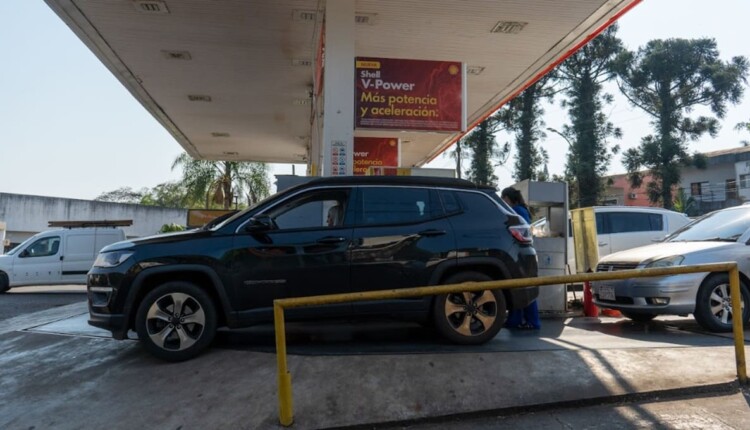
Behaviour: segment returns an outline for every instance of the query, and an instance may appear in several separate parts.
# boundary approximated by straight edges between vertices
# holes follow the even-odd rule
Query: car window
[[[483,194],[470,192],[457,192],[462,205],[468,213],[471,213],[475,219],[496,218],[499,216],[500,211],[495,202]],[[510,209],[511,213],[515,213]]]
[[[60,237],[54,236],[37,240],[26,249],[26,257],[34,257],[51,256],[56,255],[59,249],[60,241]]]
[[[454,192],[447,190],[441,190],[440,195],[444,209],[446,214],[452,214],[460,212],[461,208],[455,195]]]
[[[662,215],[657,214],[630,212],[611,212],[604,214],[608,222],[608,233],[622,233],[652,231],[661,231],[663,227]]]
[[[384,187],[361,187],[360,216],[362,225],[399,224],[421,222],[434,217],[439,209],[439,204],[434,193],[426,188]]]
[[[327,189],[325,190],[315,190],[298,195],[269,210],[267,214],[273,219],[279,229],[299,229],[343,226],[347,206],[349,199],[349,189]]]
[[[735,241],[747,231],[750,226],[750,208],[723,210],[710,213],[670,235],[666,240],[671,242],[686,241],[708,241],[712,240]]]

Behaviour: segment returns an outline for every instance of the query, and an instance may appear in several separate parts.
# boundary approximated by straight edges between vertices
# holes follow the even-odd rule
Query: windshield
[[[37,235],[35,235],[27,239],[20,244],[15,247],[7,252],[6,255],[13,255],[15,254],[23,248],[37,237]]]
[[[273,194],[241,211],[237,212],[223,220],[214,220],[214,222],[209,223],[208,230],[216,230],[220,228],[224,225],[233,221],[243,216],[248,212],[252,210],[262,204],[263,204],[272,198],[277,196],[279,194]]]
[[[741,207],[731,209],[718,211],[710,213],[678,230],[668,237],[666,241],[670,242],[691,241],[728,241],[735,242],[750,226],[750,207]]]

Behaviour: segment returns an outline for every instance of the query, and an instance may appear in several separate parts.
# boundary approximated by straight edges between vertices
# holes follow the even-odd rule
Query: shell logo
[[[390,139],[392,140],[388,140],[390,141],[388,142],[391,147],[395,147],[397,143],[398,142],[394,139]]]
[[[453,64],[454,65],[450,65],[448,69],[448,73],[451,75],[455,75],[458,74],[459,70],[459,68],[457,65]]]

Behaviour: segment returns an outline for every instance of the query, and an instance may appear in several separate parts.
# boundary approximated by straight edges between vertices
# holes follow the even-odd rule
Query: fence
[[[591,273],[572,275],[516,279],[420,287],[396,290],[375,291],[280,299],[274,300],[274,311],[278,375],[279,421],[284,426],[291,426],[293,422],[293,414],[291,376],[288,370],[287,361],[284,310],[291,308],[363,301],[417,297],[463,292],[476,292],[491,289],[505,289],[549,285],[650,277],[691,273],[714,272],[728,272],[729,276],[732,311],[734,315],[742,315],[735,309],[740,309],[740,288],[739,273],[736,262],[727,262],[701,265]],[[733,327],[737,373],[739,382],[744,385],[747,381],[744,347],[743,318],[733,318]]]

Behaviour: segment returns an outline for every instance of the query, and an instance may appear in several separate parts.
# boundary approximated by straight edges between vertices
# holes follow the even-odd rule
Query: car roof
[[[385,185],[445,187],[469,189],[495,190],[495,187],[477,185],[467,180],[454,178],[417,176],[341,176],[335,177],[316,178],[300,186],[305,187],[325,185]]]
[[[666,213],[677,214],[681,215],[686,216],[685,214],[671,210],[659,207],[643,206],[610,205],[604,206],[594,206],[593,208],[595,212],[597,211],[601,212],[614,211],[639,212],[653,212]]]

